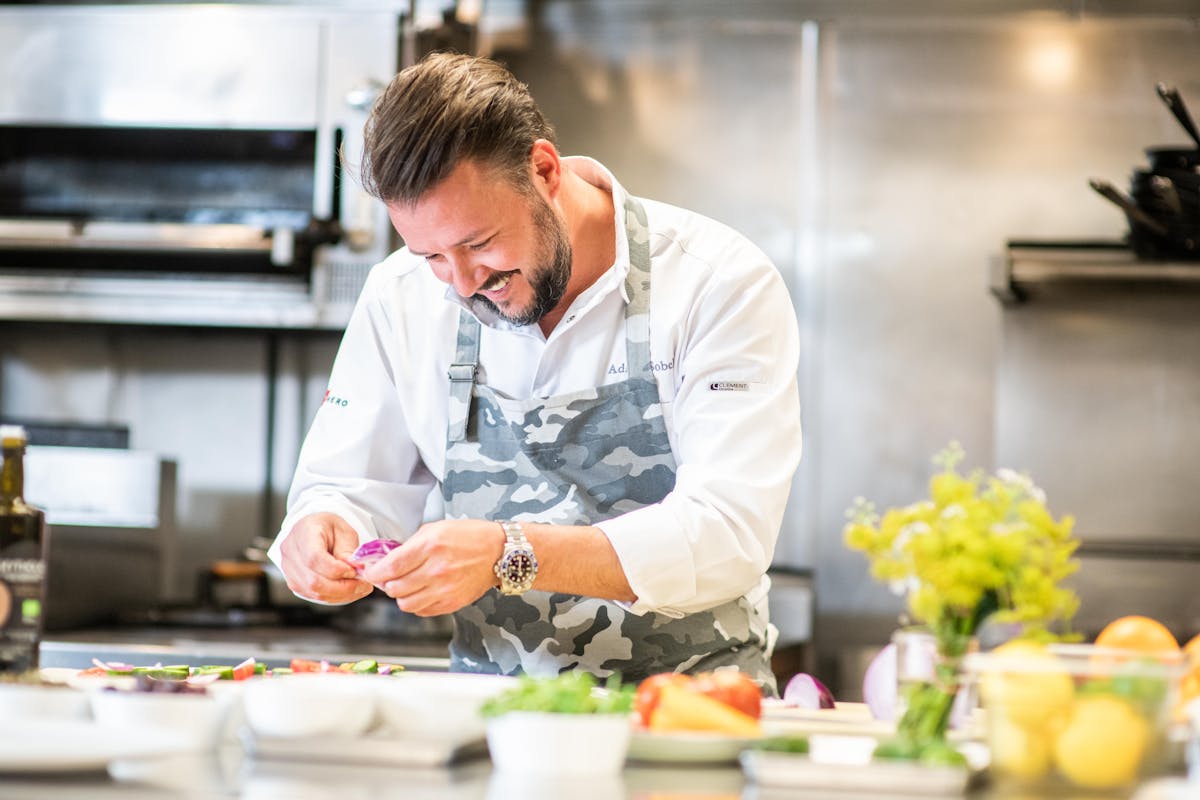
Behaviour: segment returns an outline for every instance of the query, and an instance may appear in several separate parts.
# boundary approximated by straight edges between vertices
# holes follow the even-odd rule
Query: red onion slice
[[[375,563],[381,559],[394,549],[400,547],[403,543],[392,539],[374,539],[363,543],[359,546],[351,557],[357,573],[361,576],[365,567]]]
[[[809,709],[831,709],[835,707],[835,699],[827,687],[818,679],[806,673],[798,673],[788,681],[783,694],[784,705]]]

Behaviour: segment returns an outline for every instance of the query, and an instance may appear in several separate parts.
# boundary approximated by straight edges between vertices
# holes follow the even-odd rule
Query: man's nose
[[[452,255],[447,258],[450,268],[450,283],[460,296],[465,298],[473,296],[483,284],[485,279],[484,272],[472,259],[465,255]]]

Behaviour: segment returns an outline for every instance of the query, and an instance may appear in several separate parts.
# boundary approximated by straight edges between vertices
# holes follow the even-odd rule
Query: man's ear
[[[559,155],[553,143],[544,139],[538,139],[532,145],[530,155],[530,176],[534,185],[544,190],[550,200],[554,199],[561,185],[562,175],[562,168]]]

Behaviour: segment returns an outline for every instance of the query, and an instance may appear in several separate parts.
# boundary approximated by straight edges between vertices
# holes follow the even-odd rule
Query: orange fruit
[[[1200,660],[1200,633],[1190,639],[1187,643],[1182,646],[1183,651],[1191,660]]]
[[[1179,643],[1173,634],[1161,623],[1149,617],[1137,615],[1129,615],[1114,620],[1104,627],[1094,642],[1096,646],[1152,653],[1167,651],[1179,653],[1180,648]]]
[[[1189,701],[1200,696],[1200,669],[1196,669],[1186,674],[1182,679],[1180,685],[1180,697],[1179,706],[1185,705]]]

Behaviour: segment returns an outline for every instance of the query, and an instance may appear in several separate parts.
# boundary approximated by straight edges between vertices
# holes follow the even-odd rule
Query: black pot
[[[1200,148],[1162,146],[1160,147],[1148,147],[1144,151],[1149,161],[1150,171],[1156,173],[1161,173],[1166,170],[1174,170],[1195,171],[1200,164]]]

